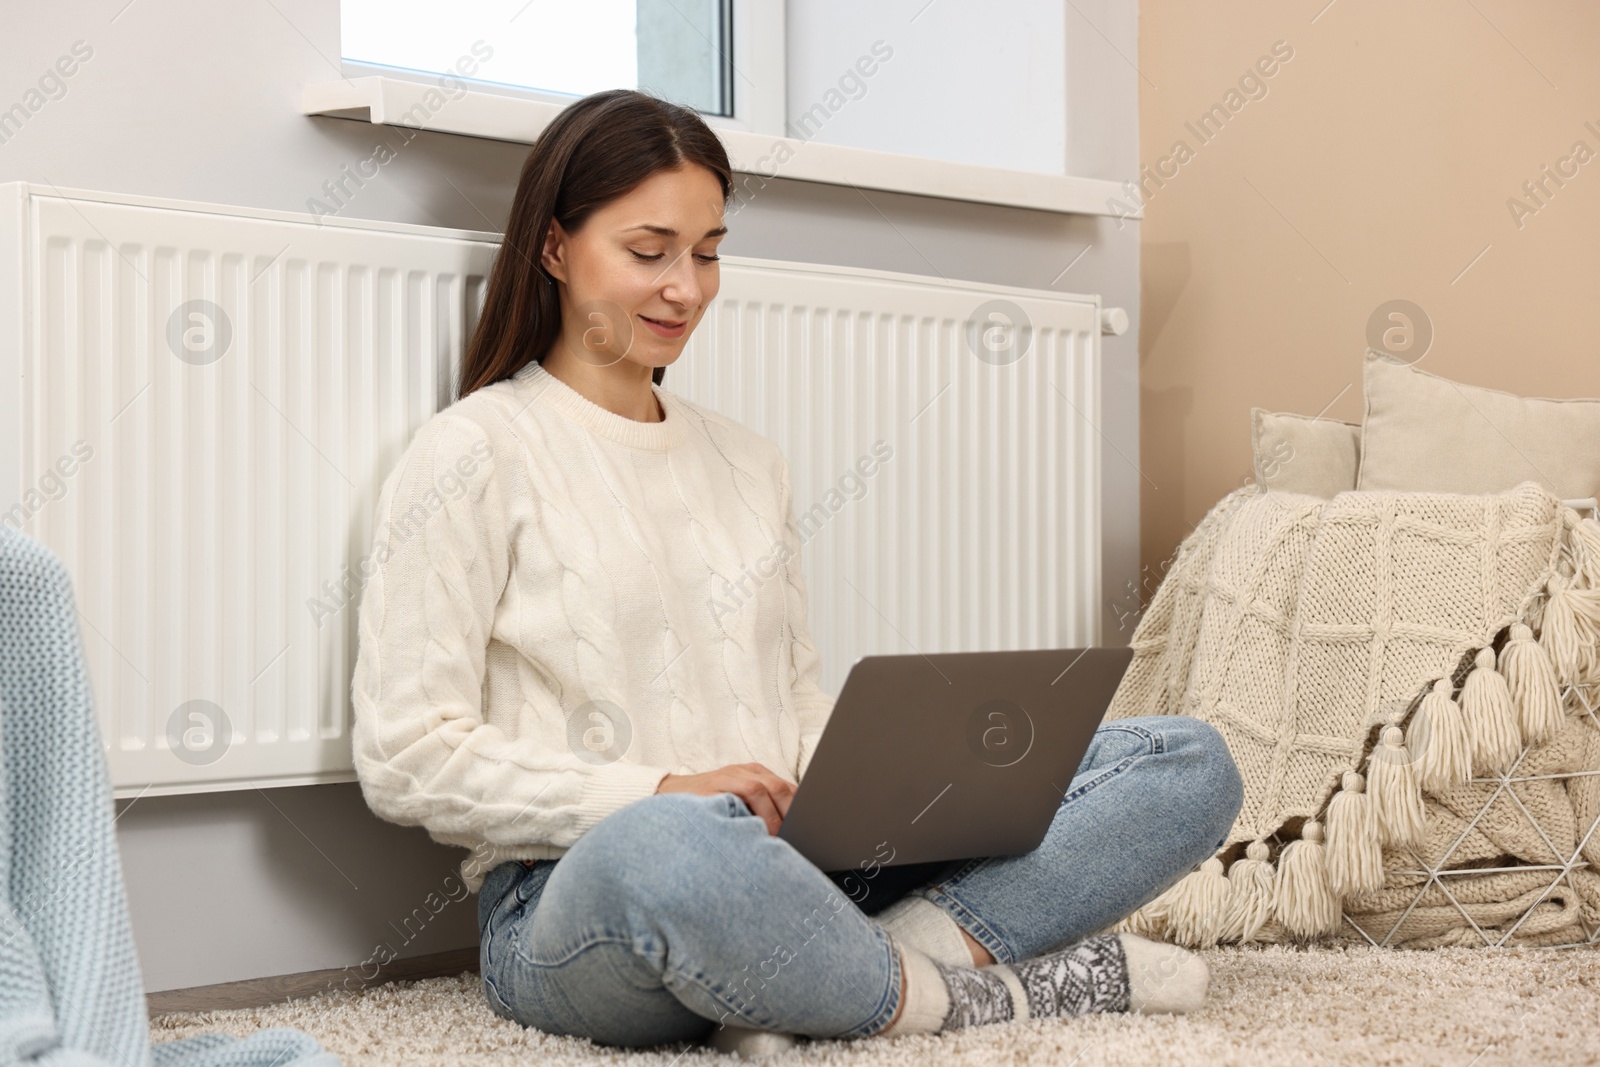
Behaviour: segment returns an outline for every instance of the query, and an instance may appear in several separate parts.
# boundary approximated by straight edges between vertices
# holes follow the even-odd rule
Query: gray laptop
[[[1040,844],[1133,655],[1128,647],[861,656],[853,665],[778,835],[824,872],[1028,852]]]

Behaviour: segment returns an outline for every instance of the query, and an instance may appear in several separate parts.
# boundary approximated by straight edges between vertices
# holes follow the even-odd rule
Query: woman
[[[377,567],[363,595],[354,686],[356,766],[368,804],[381,816],[473,850],[462,872],[479,898],[484,994],[495,1013],[545,1031],[630,1047],[700,1039],[749,1050],[800,1035],[858,1037],[949,1029],[1007,1019],[1121,1010],[1185,1011],[1203,998],[1207,969],[1193,954],[1126,935],[1098,934],[1208,857],[1233,824],[1243,791],[1221,735],[1198,720],[1170,715],[1102,725],[1042,845],[1024,856],[825,874],[775,836],[832,708],[809,631],[789,468],[775,443],[659,385],[718,291],[717,255],[733,178],[721,143],[695,112],[628,90],[587,96],[562,112],[530,150],[464,366],[458,400],[422,425],[379,494]]]

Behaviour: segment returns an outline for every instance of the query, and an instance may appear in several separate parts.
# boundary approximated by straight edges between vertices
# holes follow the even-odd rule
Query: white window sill
[[[841,146],[717,127],[735,171],[758,177],[795,179],[1069,214],[1143,217],[1136,204],[1126,209],[1112,206],[1113,199],[1129,203],[1120,185],[1114,181],[1005,169]],[[564,105],[485,92],[461,91],[448,97],[436,85],[381,76],[368,76],[307,85],[302,92],[302,113],[329,116],[530,144]]]

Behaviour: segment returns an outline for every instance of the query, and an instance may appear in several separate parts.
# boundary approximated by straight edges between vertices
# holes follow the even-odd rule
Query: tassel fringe
[[[1567,544],[1575,578],[1587,589],[1600,589],[1600,522],[1593,518],[1585,520],[1577,518],[1575,511],[1568,515],[1568,528],[1569,536]]]
[[[1221,940],[1242,943],[1252,942],[1272,916],[1275,870],[1269,860],[1270,849],[1264,840],[1255,840],[1248,845],[1245,856],[1236,861],[1229,870],[1230,893],[1227,918]]]
[[[1534,638],[1530,626],[1517,622],[1511,628],[1510,638],[1500,653],[1499,669],[1506,682],[1510,699],[1517,711],[1518,724],[1525,741],[1530,744],[1542,743],[1555,736],[1563,727],[1565,716],[1552,664],[1544,649]]]
[[[1328,882],[1333,893],[1339,897],[1358,895],[1380,889],[1385,881],[1381,846],[1369,796],[1364,791],[1364,777],[1355,771],[1343,775],[1341,790],[1334,795],[1328,809],[1325,859]]]
[[[1468,781],[1471,776],[1471,745],[1461,707],[1452,699],[1450,679],[1441,677],[1423,699],[1407,734],[1407,747],[1417,756],[1416,775],[1418,784],[1426,791],[1438,792]]]
[[[1379,745],[1372,752],[1368,762],[1369,795],[1373,820],[1381,843],[1404,847],[1420,848],[1425,838],[1426,810],[1414,772],[1413,756],[1405,746],[1403,733],[1399,726],[1389,725],[1382,732]]]
[[[1483,647],[1477,654],[1474,667],[1463,685],[1460,704],[1468,728],[1473,770],[1493,774],[1505,773],[1516,760],[1523,747],[1522,735],[1506,681],[1495,667],[1495,655],[1491,647]]]
[[[1231,886],[1225,876],[1221,859],[1214,856],[1205,861],[1199,869],[1188,874],[1173,887],[1175,891],[1167,909],[1169,933],[1179,942],[1190,947],[1210,947],[1216,944],[1226,925]]]
[[[1327,881],[1322,828],[1315,819],[1304,822],[1301,838],[1288,844],[1281,855],[1275,885],[1275,912],[1285,928],[1293,937],[1314,938],[1338,930],[1342,911]]]
[[[1110,928],[1110,932],[1127,932],[1152,940],[1163,940],[1167,934],[1167,927],[1163,910],[1154,906],[1156,902],[1152,901],[1131,913]]]
[[[1572,580],[1555,574],[1546,585],[1548,599],[1544,606],[1542,627],[1539,640],[1559,675],[1573,681],[1588,680],[1596,677],[1600,640],[1600,589],[1581,587],[1577,584],[1587,576],[1581,570]]]

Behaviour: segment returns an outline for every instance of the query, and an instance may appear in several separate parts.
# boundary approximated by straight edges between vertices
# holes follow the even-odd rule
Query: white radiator
[[[359,588],[378,488],[417,425],[449,401],[498,235],[73,191],[14,182],[0,187],[0,517],[54,549],[72,573],[103,739],[118,796],[351,780],[348,727]],[[1099,299],[858,269],[723,257],[721,294],[662,384],[776,439],[789,460],[803,524],[812,627],[832,693],[860,655],[1096,644],[1100,614]]]

